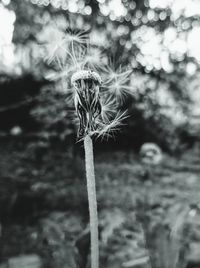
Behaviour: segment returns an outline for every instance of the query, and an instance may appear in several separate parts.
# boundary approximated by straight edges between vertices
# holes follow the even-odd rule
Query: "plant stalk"
[[[91,138],[88,134],[84,139],[85,160],[86,173],[87,185],[88,199],[89,207],[90,227],[90,231],[91,251],[91,268],[99,268],[99,245],[98,238],[99,240],[98,229],[98,220],[97,207],[96,190],[95,181],[94,164],[93,147],[93,143]]]

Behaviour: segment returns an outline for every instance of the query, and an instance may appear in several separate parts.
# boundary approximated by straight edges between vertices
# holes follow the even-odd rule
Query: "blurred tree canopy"
[[[52,52],[60,38],[59,34],[64,34],[70,29],[77,31],[83,31],[89,35],[91,48],[90,53],[90,59],[94,65],[105,58],[115,70],[122,65],[131,70],[127,83],[131,91],[126,97],[120,109],[127,109],[129,116],[125,121],[122,133],[116,135],[121,144],[132,144],[136,147],[146,141],[156,141],[166,149],[176,149],[179,143],[186,143],[198,138],[199,127],[198,98],[199,64],[200,58],[192,44],[192,37],[199,31],[200,21],[200,15],[198,11],[198,1],[186,1],[181,4],[179,0],[174,1],[138,0],[82,0],[78,1],[58,0],[14,0],[8,1],[4,0],[2,4],[8,9],[14,11],[16,18],[14,24],[14,32],[13,37],[15,61],[11,72],[6,74],[10,78],[14,78],[31,76],[38,83],[33,94],[26,93],[31,86],[27,83],[27,91],[23,93],[21,99],[10,101],[5,100],[2,106],[19,103],[19,108],[24,105],[30,107],[25,111],[38,127],[32,131],[47,133],[48,136],[54,135],[63,140],[76,132],[72,118],[72,108],[66,100],[67,96],[67,89],[65,85],[65,70],[61,71],[57,66],[48,63]],[[13,126],[18,125],[26,132],[28,127],[19,120],[12,122]],[[9,113],[16,113],[16,108],[10,110],[8,105]],[[7,94],[12,95],[14,90],[10,89]],[[1,72],[5,77],[5,69],[1,68]],[[31,100],[27,99],[27,94],[31,95]],[[39,90],[41,82],[43,87]],[[6,82],[3,78],[2,84]],[[5,129],[5,125],[0,127]]]

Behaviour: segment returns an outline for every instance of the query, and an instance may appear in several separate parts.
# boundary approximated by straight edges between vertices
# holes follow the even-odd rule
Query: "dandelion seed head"
[[[160,148],[157,144],[151,143],[146,143],[144,144],[143,144],[140,150],[140,155],[141,159],[144,164],[157,165],[161,162],[162,158],[162,152]]]
[[[74,100],[75,111],[78,116],[76,122],[79,122],[79,129],[78,134],[79,138],[83,138],[87,135],[94,135],[97,137],[109,137],[118,129],[126,117],[125,113],[116,113],[117,109],[118,100],[123,100],[127,94],[129,94],[131,90],[128,84],[130,80],[130,70],[125,70],[120,67],[115,69],[114,65],[112,66],[107,65],[108,60],[97,47],[88,47],[89,38],[87,32],[69,28],[65,32],[57,27],[52,27],[52,34],[51,43],[47,43],[46,46],[48,53],[47,59],[49,63],[57,64],[55,70],[48,74],[49,79],[56,81],[61,80],[64,89],[63,92],[68,93],[66,100],[68,107],[72,107],[72,103]],[[97,73],[100,69],[102,77]],[[70,81],[72,86],[70,88]]]
[[[91,70],[81,70],[73,74],[71,79],[71,83],[74,87],[76,89],[74,97],[74,101],[76,110],[80,121],[79,136],[84,136],[95,130],[97,126],[96,122],[101,113],[101,107],[99,91],[100,86],[101,82],[101,78],[98,73],[95,72]]]

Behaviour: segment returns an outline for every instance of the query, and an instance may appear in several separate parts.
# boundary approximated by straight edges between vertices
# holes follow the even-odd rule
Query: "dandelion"
[[[96,72],[84,70],[83,71],[79,71],[77,72],[73,75],[71,80],[76,90],[75,99],[75,107],[80,121],[79,136],[85,136],[96,129],[96,119],[100,116],[101,112],[101,105],[100,100],[99,89],[101,82],[101,78]]]
[[[75,107],[80,121],[79,136],[84,137],[85,161],[88,197],[90,220],[91,244],[91,268],[99,268],[99,258],[98,235],[98,226],[97,205],[96,196],[95,175],[94,168],[93,145],[92,140],[89,134],[96,129],[96,119],[100,116],[101,112],[101,106],[100,99],[99,90],[101,83],[101,78],[97,73],[90,70],[77,71],[72,77],[71,82],[76,90],[75,97]]]
[[[95,177],[94,166],[93,145],[92,141],[91,136],[95,135],[100,136],[110,135],[110,131],[111,132],[117,129],[121,121],[125,116],[124,112],[123,114],[118,113],[113,120],[109,121],[109,107],[115,107],[113,99],[109,99],[102,104],[100,97],[100,87],[102,83],[101,77],[98,73],[91,70],[82,70],[78,71],[72,75],[71,82],[75,89],[74,100],[76,110],[80,123],[79,127],[78,136],[84,140],[85,159],[86,173],[87,185],[89,208],[90,220],[91,242],[91,268],[99,268],[99,258],[98,235],[98,220],[97,207],[96,194]]]
[[[159,146],[153,143],[147,143],[143,144],[140,150],[140,156],[143,163],[149,165],[157,165],[161,162],[162,158],[162,152]]]
[[[64,32],[57,29],[57,34],[49,46],[48,42],[46,45],[50,53],[48,63],[54,62],[59,66],[48,74],[49,79],[57,81],[61,80],[64,88],[63,92],[69,92],[66,101],[71,108],[71,101],[74,100],[74,104],[79,123],[78,135],[78,139],[84,142],[86,175],[90,221],[91,249],[91,268],[99,268],[98,223],[98,219],[96,193],[94,165],[93,146],[92,137],[109,137],[122,125],[122,121],[127,117],[126,112],[122,113],[116,112],[118,102],[123,100],[126,94],[130,93],[129,80],[131,72],[130,70],[123,71],[121,67],[116,70],[109,67],[102,67],[107,63],[107,59],[100,51],[97,47],[88,47],[88,33],[83,31],[68,29]],[[100,76],[98,71],[102,71]],[[71,113],[72,118],[75,114]],[[55,28],[52,29],[54,33]]]
[[[88,135],[92,136],[96,134],[99,138],[102,134],[104,137],[106,133],[108,136],[111,132],[116,131],[120,124],[122,120],[126,119],[126,112],[122,113],[118,112],[114,119],[113,116],[116,111],[117,106],[115,100],[112,96],[108,97],[104,95],[104,99],[100,99],[100,87],[102,82],[100,76],[96,72],[89,70],[83,70],[75,73],[72,77],[71,82],[76,90],[74,96],[74,101],[77,114],[79,118],[80,124],[78,133],[78,137],[84,137]]]

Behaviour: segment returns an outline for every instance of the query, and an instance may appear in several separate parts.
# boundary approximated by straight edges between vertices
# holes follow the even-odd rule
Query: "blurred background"
[[[65,35],[80,37],[80,47],[84,46],[84,35],[88,36],[90,48],[85,60],[89,66],[107,75],[107,82],[117,77],[116,83],[108,86],[113,95],[122,94],[123,98],[118,101],[118,108],[128,114],[119,130],[104,139],[94,139],[98,205],[99,215],[101,267],[110,268],[138,267],[169,268],[200,267],[200,197],[199,193],[200,153],[200,1],[195,0],[25,0],[0,0],[0,180],[0,267],[19,268],[25,267],[84,268],[89,267],[88,212],[86,185],[84,171],[84,155],[81,141],[77,143],[77,125],[73,105],[69,99],[72,91],[69,85],[71,75],[70,62],[66,65],[59,59],[64,57],[59,45]],[[141,152],[140,147],[146,143],[147,145]],[[105,68],[101,66],[102,62],[109,67]]]

